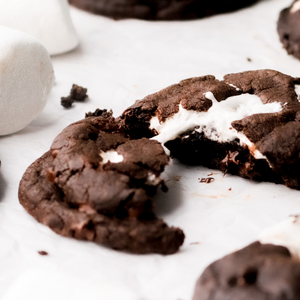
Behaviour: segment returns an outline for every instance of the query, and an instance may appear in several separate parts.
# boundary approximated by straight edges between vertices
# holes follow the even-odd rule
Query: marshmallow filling
[[[204,95],[212,101],[212,105],[207,112],[199,112],[185,109],[179,104],[179,111],[161,124],[156,116],[151,119],[150,124],[150,129],[154,130],[159,134],[152,138],[159,141],[167,147],[171,152],[171,156],[175,157],[188,164],[199,164],[211,168],[215,168],[244,177],[256,180],[273,181],[271,182],[282,183],[282,179],[271,168],[265,156],[261,154],[243,133],[236,130],[231,126],[231,122],[259,113],[274,113],[279,112],[283,109],[280,103],[273,103],[263,104],[259,97],[248,94],[243,94],[236,96],[229,97],[224,101],[218,102],[212,93],[209,92]]]

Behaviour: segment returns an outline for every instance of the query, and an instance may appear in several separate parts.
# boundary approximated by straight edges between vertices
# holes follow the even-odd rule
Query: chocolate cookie
[[[79,239],[92,241],[119,250],[123,250],[138,253],[155,253],[170,254],[176,252],[184,240],[184,234],[180,229],[169,227],[161,220],[157,219],[153,211],[150,197],[154,195],[158,186],[164,183],[159,176],[169,162],[169,158],[165,153],[159,142],[146,139],[133,140],[125,134],[120,121],[114,119],[109,112],[97,110],[96,114],[88,114],[86,119],[72,124],[65,129],[54,140],[50,150],[32,164],[24,174],[19,187],[19,201],[29,213],[40,222],[48,226],[58,234]]]
[[[278,22],[277,27],[280,39],[282,43],[284,48],[287,50],[288,54],[292,55],[300,60],[300,0],[295,0],[291,6],[281,11]]]
[[[133,18],[152,20],[171,20],[194,19],[232,11],[248,6],[258,1],[259,0],[180,0],[182,1],[174,0],[112,0],[108,1],[104,0],[69,0],[70,4],[78,8],[97,14],[99,14],[114,18],[114,19]]]
[[[199,164],[255,180],[282,183],[289,187],[299,189],[300,185],[300,111],[299,97],[297,93],[300,80],[273,70],[258,70],[226,75],[223,80],[218,80],[212,75],[184,80],[161,91],[146,97],[124,111],[122,115],[126,130],[130,132],[135,138],[150,137],[161,142],[171,151],[171,155],[188,164]]]
[[[300,262],[291,258],[289,250],[285,247],[268,244],[262,244],[256,242],[213,263],[206,268],[196,284],[193,300],[222,300],[226,299],[235,300],[277,300],[281,299],[290,300],[296,300],[300,299]]]

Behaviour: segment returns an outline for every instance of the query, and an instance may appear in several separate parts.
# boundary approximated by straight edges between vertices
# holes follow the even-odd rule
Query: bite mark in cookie
[[[125,134],[121,123],[113,118],[110,113],[102,111],[99,117],[92,115],[85,119],[72,124],[56,137],[52,144],[51,149],[29,167],[21,180],[19,191],[19,200],[26,210],[40,222],[48,226],[56,232],[62,235],[96,242],[115,249],[128,251],[136,253],[155,253],[170,254],[176,252],[184,240],[184,234],[180,229],[169,227],[161,220],[157,219],[152,208],[151,198],[162,181],[159,176],[169,162],[169,158],[159,143],[148,139],[133,140]]]

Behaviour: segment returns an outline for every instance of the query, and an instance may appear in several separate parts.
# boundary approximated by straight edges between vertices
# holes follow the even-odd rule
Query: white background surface
[[[255,240],[261,230],[284,219],[289,215],[300,212],[300,192],[270,183],[257,183],[229,175],[224,176],[218,171],[213,171],[216,180],[210,184],[200,183],[198,178],[205,177],[212,171],[201,167],[187,167],[175,162],[167,171],[165,175],[169,189],[167,194],[159,192],[154,201],[158,215],[172,225],[181,227],[186,235],[185,243],[178,253],[170,256],[152,255],[135,255],[113,251],[92,243],[78,241],[58,236],[45,226],[38,223],[19,204],[17,195],[18,185],[22,175],[31,162],[48,150],[54,137],[67,125],[84,117],[84,113],[99,108],[113,108],[115,117],[136,100],[167,86],[189,77],[211,74],[219,78],[228,73],[267,68],[272,68],[293,76],[300,76],[300,62],[286,54],[279,41],[276,30],[276,23],[280,10],[290,4],[292,0],[264,0],[255,6],[237,12],[194,21],[178,22],[150,22],[134,20],[115,21],[71,8],[71,15],[80,39],[80,46],[73,52],[52,58],[56,75],[56,82],[44,112],[25,129],[13,135],[0,138],[0,158],[2,162],[0,180],[0,300],[41,299],[166,300],[186,300],[191,299],[195,282],[206,266],[214,260]],[[88,88],[89,100],[85,103],[76,103],[72,109],[67,110],[60,106],[60,96],[67,96],[73,82]],[[47,251],[49,256],[41,256],[36,252],[42,250]]]

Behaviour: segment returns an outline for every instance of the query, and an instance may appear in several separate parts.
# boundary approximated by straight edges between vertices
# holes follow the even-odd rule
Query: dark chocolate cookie
[[[300,299],[300,262],[291,258],[289,250],[285,247],[268,244],[262,244],[256,242],[238,251],[228,255],[212,264],[206,268],[196,284],[193,300],[259,300],[296,300]]]
[[[70,4],[81,9],[97,14],[104,15],[116,19],[131,18],[135,18],[153,20],[171,20],[194,19],[232,11],[233,11],[250,5],[260,0],[179,0],[108,0],[69,0]]]
[[[163,183],[159,176],[169,162],[169,158],[159,142],[146,139],[132,140],[125,133],[120,122],[114,119],[110,113],[97,110],[96,114],[88,114],[87,118],[72,124],[65,129],[55,139],[49,151],[31,165],[24,174],[19,187],[19,201],[29,213],[40,222],[48,226],[57,233],[62,235],[95,242],[119,250],[123,250],[138,253],[155,253],[170,254],[176,252],[184,240],[184,234],[180,229],[169,227],[161,220],[157,219],[153,212],[150,197],[154,195],[158,186]]]
[[[136,138],[143,137],[151,137],[161,142],[171,151],[171,155],[188,164],[199,164],[255,180],[282,183],[292,188],[300,189],[300,108],[298,90],[299,78],[294,78],[272,70],[260,70],[226,75],[223,80],[218,80],[212,75],[184,80],[161,91],[146,97],[124,111],[122,118],[125,124],[125,128]]]
[[[300,0],[295,0],[291,6],[281,11],[278,22],[277,27],[280,39],[282,43],[284,48],[287,50],[288,54],[292,55],[300,60]]]

